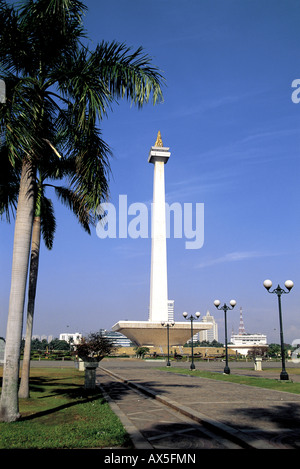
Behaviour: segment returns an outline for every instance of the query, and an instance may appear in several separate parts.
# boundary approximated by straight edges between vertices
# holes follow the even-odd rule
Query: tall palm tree
[[[29,274],[28,299],[25,342],[21,379],[19,390],[19,397],[24,398],[29,398],[29,383],[30,365],[31,345],[33,325],[33,321],[38,272],[41,235],[41,209],[42,201],[41,186],[39,186],[36,201],[36,206],[33,221],[31,244],[31,252]],[[52,239],[54,235],[55,223],[53,216],[53,212],[51,210],[52,206],[48,204],[46,208],[50,209],[47,213],[43,212],[48,218],[47,227],[47,231],[50,236],[49,240],[51,244],[45,245],[51,249],[52,245]]]
[[[151,66],[151,60],[140,48],[133,52],[123,44],[101,42],[92,52],[84,45],[85,35],[82,24],[82,16],[87,7],[79,0],[24,0],[19,10],[0,0],[0,78],[6,80],[7,102],[0,107],[0,137],[8,149],[8,159],[14,167],[19,161],[21,174],[15,225],[11,286],[7,326],[5,358],[0,408],[0,419],[5,422],[19,419],[18,394],[19,362],[25,294],[36,196],[36,173],[38,164],[50,158],[55,152],[74,159],[76,172],[71,179],[72,188],[86,198],[86,202],[93,208],[101,203],[103,191],[97,176],[108,168],[107,148],[102,140],[98,123],[116,99],[127,98],[140,107],[152,99],[153,105],[162,98],[161,84],[163,79],[157,68]]]
[[[71,209],[77,217],[80,223],[87,233],[91,235],[90,224],[94,222],[94,217],[91,217],[90,210],[84,203],[84,199],[70,188],[49,183],[47,179],[50,175],[48,170],[46,173],[40,174],[37,184],[37,193],[35,205],[35,211],[32,230],[31,249],[29,273],[28,299],[27,312],[25,343],[19,392],[19,398],[30,398],[29,382],[30,368],[31,344],[32,337],[35,302],[39,264],[41,236],[42,235],[47,248],[51,250],[53,245],[56,222],[54,214],[52,201],[46,197],[45,191],[47,187],[53,187],[59,199]],[[63,167],[57,168],[53,165],[54,172],[53,176],[63,178]],[[70,169],[68,168],[68,174]]]
[[[63,177],[74,173],[73,163],[72,159],[65,161],[58,160],[53,164],[48,165],[47,170],[39,171],[39,176],[37,182],[37,192],[35,204],[35,212],[33,221],[29,275],[28,299],[27,312],[25,344],[20,385],[19,390],[19,397],[24,398],[29,398],[29,386],[30,360],[32,334],[39,261],[41,234],[42,234],[46,247],[50,250],[52,249],[56,224],[52,201],[46,197],[45,190],[49,187],[54,188],[57,196],[68,208],[72,210],[87,233],[91,235],[90,226],[91,224],[95,225],[95,217],[91,214],[90,209],[84,202],[84,197],[70,188],[55,184],[50,184],[49,178],[56,179],[62,179]],[[6,158],[0,159],[0,173],[2,176],[2,181],[7,183],[0,185],[0,217],[6,216],[7,221],[10,221],[10,212],[14,213],[18,193],[19,177],[19,173],[8,164]],[[102,180],[102,185],[107,191],[107,181],[103,173]],[[107,196],[106,192],[103,196]]]
[[[86,198],[86,193],[82,191],[83,187],[79,179],[75,192],[72,188],[50,183],[49,179],[62,179],[66,176],[69,180],[75,174],[74,159],[62,160],[56,158],[55,162],[47,161],[47,169],[40,170],[36,185],[35,213],[33,221],[30,260],[27,313],[25,343],[20,384],[18,394],[20,398],[30,398],[29,382],[30,368],[31,345],[36,294],[40,252],[41,234],[47,249],[52,250],[56,223],[52,201],[46,197],[45,191],[49,187],[53,188],[59,200],[72,210],[81,225],[87,233],[91,235],[90,225],[94,226],[101,215],[94,216],[94,210],[98,208],[93,206],[93,213],[89,204],[85,202]],[[20,173],[4,158],[0,159],[0,174],[2,175],[0,189],[0,218],[6,216],[6,220],[10,221],[11,212],[14,216],[18,192]],[[103,187],[103,198],[108,197],[108,183],[106,173],[99,174],[101,180],[97,182]],[[0,148],[0,154],[6,155],[5,148]]]

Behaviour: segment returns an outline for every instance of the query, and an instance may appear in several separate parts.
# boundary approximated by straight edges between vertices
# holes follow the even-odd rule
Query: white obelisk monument
[[[152,229],[151,264],[149,321],[154,322],[168,321],[168,294],[167,271],[166,223],[165,190],[165,182],[164,167],[170,156],[169,148],[163,146],[160,132],[159,130],[155,144],[150,150],[148,162],[154,164],[153,198],[152,211],[152,218],[151,225]]]
[[[164,168],[170,156],[169,148],[163,146],[160,132],[158,132],[157,139],[154,146],[150,148],[148,162],[154,164],[153,204],[152,205],[152,219],[151,223],[152,227],[150,290],[150,300],[149,317],[148,321],[138,320],[119,320],[112,328],[113,331],[119,332],[132,340],[136,345],[157,346],[162,346],[166,344],[167,336],[165,328],[162,326],[162,322],[168,322],[168,293],[167,270],[166,227],[165,184]],[[184,345],[191,336],[191,326],[189,322],[176,322],[170,329],[169,334],[169,345]],[[213,323],[198,322],[193,324],[194,335],[201,330],[211,329]]]

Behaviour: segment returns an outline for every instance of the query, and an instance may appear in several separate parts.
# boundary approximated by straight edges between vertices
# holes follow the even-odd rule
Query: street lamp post
[[[197,317],[193,317],[192,314],[189,318],[188,316],[187,318],[188,314],[187,312],[184,312],[183,315],[184,318],[191,321],[191,335],[192,353],[192,361],[190,367],[191,370],[194,370],[195,368],[194,362],[193,345],[193,321],[198,319],[200,316],[200,312],[196,312],[195,315]]]
[[[288,279],[285,283],[285,287],[286,287],[288,291],[286,291],[279,286],[281,285],[278,285],[273,291],[269,291],[272,286],[272,281],[268,279],[263,282],[264,287],[266,288],[269,293],[274,293],[277,295],[278,299],[279,316],[280,328],[281,355],[282,363],[282,370],[280,375],[280,379],[283,380],[289,380],[289,377],[287,372],[285,368],[285,355],[284,346],[283,331],[282,320],[281,299],[281,295],[283,294],[287,294],[290,292],[294,285],[292,281]]]
[[[236,305],[236,301],[231,299],[230,303],[231,307],[226,304],[225,302],[221,308],[220,305],[220,301],[215,299],[214,304],[218,310],[222,310],[224,311],[225,323],[225,347],[226,363],[224,369],[224,374],[230,374],[230,369],[228,365],[228,355],[227,336],[227,312],[228,310],[232,310],[235,306]]]
[[[167,366],[171,366],[169,358],[169,330],[170,326],[174,326],[176,324],[172,321],[173,322],[169,323],[162,322],[161,325],[167,328],[167,350],[168,355]]]

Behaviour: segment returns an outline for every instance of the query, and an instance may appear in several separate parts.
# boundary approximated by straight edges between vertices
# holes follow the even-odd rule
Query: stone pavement
[[[132,439],[135,448],[174,449],[197,449],[201,448],[224,449],[246,448],[251,449],[300,449],[300,396],[287,392],[289,382],[281,381],[282,391],[276,391],[238,384],[157,370],[156,366],[164,366],[166,362],[160,363],[134,359],[108,359],[103,360],[97,370],[97,381],[111,404],[113,409],[121,419]],[[244,364],[230,363],[231,374],[268,377],[272,379],[279,379],[281,369],[279,364],[263,364],[263,371],[255,372],[252,363]],[[224,363],[220,362],[201,363],[196,361],[196,369],[205,369],[222,373],[224,368]],[[300,381],[300,376],[293,373],[293,364],[286,367],[291,381]],[[172,367],[189,368],[189,363],[172,363]],[[269,366],[278,366],[278,374],[267,370]]]

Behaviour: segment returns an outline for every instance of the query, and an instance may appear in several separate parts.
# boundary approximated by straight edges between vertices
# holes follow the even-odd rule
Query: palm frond
[[[1,220],[5,216],[7,222],[10,223],[12,216],[14,219],[17,205],[19,189],[20,174],[20,170],[16,166],[15,168],[10,164],[9,159],[7,155],[7,147],[1,146],[0,149],[0,216]]]
[[[88,123],[90,126],[95,125],[97,118],[102,119],[113,102],[113,98],[99,72],[99,67],[95,65],[92,54],[85,48],[80,50],[74,50],[72,55],[66,56],[64,63],[53,69],[50,76],[56,84],[59,92],[62,96],[68,98],[67,112],[76,126],[78,132],[83,132],[85,129],[86,117],[88,114]]]
[[[153,105],[162,100],[162,86],[164,82],[164,78],[158,68],[151,65],[152,60],[148,55],[143,53],[143,48],[139,47],[136,51],[132,52],[131,48],[126,46],[124,43],[119,43],[114,41],[110,43],[102,41],[96,48],[93,54],[93,60],[95,64],[99,64],[102,79],[114,97],[119,98],[127,98],[140,107],[149,101],[152,95]]]
[[[13,5],[8,5],[6,1],[1,0],[0,5],[0,29],[1,33],[0,38],[0,59],[1,67],[8,66],[13,71],[18,73],[26,68],[26,60],[28,63],[28,45],[26,36],[20,26],[18,14]]]
[[[107,201],[109,194],[109,183],[111,171],[110,164],[111,151],[101,137],[99,129],[93,128],[86,137],[86,139],[73,139],[73,145],[70,149],[75,160],[76,169],[70,178],[70,185],[74,191],[81,194],[90,210],[96,212],[97,208],[103,201]]]
[[[51,200],[43,195],[41,198],[41,208],[40,212],[41,222],[41,231],[43,239],[47,249],[51,250],[53,246],[54,237],[56,229],[56,220],[55,218],[53,204]]]
[[[82,19],[83,14],[86,9],[85,5],[81,2],[74,0],[43,0],[35,1],[29,0],[22,3],[18,11],[21,30],[25,32],[27,38],[29,62],[31,69],[31,74],[34,69],[37,73],[45,75],[58,63],[63,59],[64,55],[78,46],[78,42],[84,35]]]
[[[118,98],[127,98],[139,107],[152,100],[154,104],[162,100],[162,85],[164,81],[161,73],[141,47],[134,51],[123,43],[102,41],[93,52],[79,42],[84,35],[82,17],[86,9],[82,1],[74,0],[23,0],[18,10],[7,6],[5,2],[0,0],[0,24],[3,28],[3,37],[0,41],[0,78],[5,77],[7,88],[7,101],[0,109],[0,143],[5,145],[9,161],[13,166],[25,156],[33,159],[44,180],[69,178],[69,190],[58,189],[58,195],[74,212],[78,211],[80,221],[86,230],[97,212],[97,207],[109,197],[110,159],[112,155],[109,147],[103,140],[97,124]],[[16,37],[5,50],[5,43],[12,37]]]
[[[71,210],[72,210],[81,225],[88,234],[90,234],[90,226],[93,222],[91,214],[88,208],[85,203],[84,197],[83,197],[77,192],[71,190],[70,188],[64,187],[54,186],[55,192],[59,200],[64,204]]]

